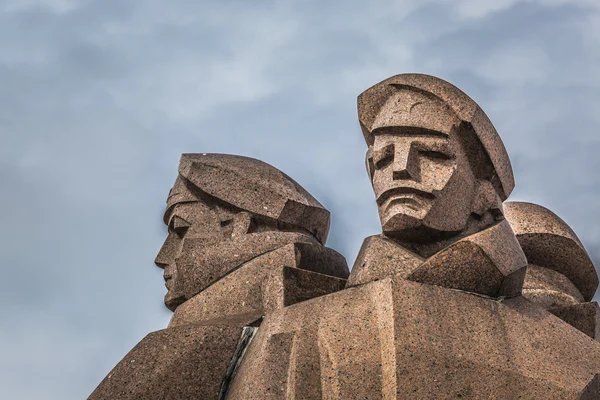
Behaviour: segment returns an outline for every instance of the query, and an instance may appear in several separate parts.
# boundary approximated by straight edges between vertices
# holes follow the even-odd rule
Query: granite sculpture
[[[174,314],[171,325],[198,319],[202,309],[202,320],[242,315],[255,320],[264,315],[264,308],[276,304],[278,300],[268,298],[269,292],[261,286],[266,284],[267,264],[278,263],[287,244],[299,261],[300,269],[331,277],[335,285],[348,277],[348,269],[344,258],[339,253],[323,246],[329,230],[329,212],[305,190],[282,172],[263,162],[246,157],[217,154],[184,154],[181,159],[178,178],[168,197],[164,221],[169,228],[169,234],[156,259],[156,264],[163,269],[168,292],[165,297],[165,304]],[[236,270],[243,265],[243,271]]]
[[[148,335],[105,377],[90,399],[416,399],[447,398],[496,399],[600,399],[600,344],[597,340],[598,305],[591,301],[599,283],[595,268],[577,236],[562,220],[545,208],[533,204],[505,202],[515,185],[508,153],[490,120],[474,101],[455,86],[439,78],[418,74],[402,74],[383,80],[358,96],[359,123],[367,145],[366,168],[375,193],[382,233],[366,238],[350,273],[343,256],[325,246],[329,225],[329,212],[303,188],[282,172],[260,161],[240,156],[209,154],[183,154],[179,174],[169,196],[164,219],[170,233],[156,259],[166,282],[165,305],[174,313],[168,328]]]
[[[598,276],[591,259],[577,236],[569,226],[553,212],[536,204],[521,202],[506,202],[505,207],[506,215],[528,260],[528,268],[523,289],[523,296],[539,305],[593,338],[598,339],[600,332],[600,309],[596,302],[590,301],[598,288]]]
[[[393,77],[372,87],[358,97],[359,122],[368,146],[367,167],[376,197],[383,233],[366,239],[350,275],[349,287],[382,278],[397,275],[410,280],[464,290],[494,297],[518,295],[525,275],[527,261],[509,225],[502,217],[502,203],[514,188],[514,179],[508,155],[493,125],[475,102],[451,84],[436,78],[420,75],[407,74]]]
[[[89,399],[222,399],[228,389],[228,379],[234,371],[232,360],[239,359],[245,347],[238,346],[252,337],[263,316],[269,311],[343,289],[349,272],[345,257],[325,246],[331,215],[319,202],[297,183],[279,170],[261,161],[241,156],[218,154],[184,154],[181,158],[178,176],[168,198],[164,221],[168,228],[168,235],[155,260],[157,266],[163,269],[166,287],[165,304],[174,313],[168,328],[148,335],[115,367],[92,394]]]

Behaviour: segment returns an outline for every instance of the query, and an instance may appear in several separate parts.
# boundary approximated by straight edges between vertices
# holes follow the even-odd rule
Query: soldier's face
[[[221,219],[216,210],[201,202],[188,202],[177,204],[172,208],[168,221],[168,235],[155,260],[156,265],[164,269],[164,278],[167,291],[164,299],[166,307],[173,311],[188,298],[185,294],[189,292],[188,284],[193,281],[192,276],[186,276],[194,271],[189,268],[184,268],[180,261],[186,241],[193,241],[194,251],[202,252],[203,247],[212,245],[224,239],[223,230],[221,224]]]
[[[442,232],[460,232],[466,225],[470,215],[475,192],[476,180],[468,163],[467,157],[454,132],[442,133],[410,127],[390,127],[378,129],[374,134],[374,142],[367,155],[368,165],[379,210],[379,214],[384,233],[391,235],[407,233],[425,227]]]

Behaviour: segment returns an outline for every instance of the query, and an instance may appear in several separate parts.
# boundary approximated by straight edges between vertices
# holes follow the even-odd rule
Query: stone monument
[[[294,180],[270,165],[246,157],[216,154],[183,154],[177,178],[168,198],[164,220],[169,234],[156,259],[166,282],[165,305],[174,313],[168,328],[148,335],[126,355],[93,392],[89,399],[434,399],[457,398],[486,399],[600,399],[599,307],[592,299],[598,285],[597,273],[581,242],[567,224],[550,211],[536,204],[505,202],[515,185],[509,157],[491,121],[472,99],[447,81],[421,74],[401,74],[385,80],[364,91],[358,98],[359,123],[367,144],[366,165],[377,203],[383,233],[366,238],[350,274],[343,256],[325,246],[329,225],[329,212]]]
[[[184,154],[181,158],[178,176],[168,198],[164,221],[168,228],[168,235],[155,260],[157,266],[163,269],[166,287],[165,304],[174,313],[168,328],[148,335],[115,367],[92,394],[89,399],[223,399],[246,344],[253,336],[263,317],[273,310],[343,289],[349,272],[344,256],[325,246],[331,215],[320,203],[290,177],[266,163],[246,157],[218,154]]]
[[[576,235],[565,222],[549,210],[539,205],[521,202],[506,202],[505,207],[506,217],[512,226],[528,261],[528,268],[523,288],[523,296],[536,303],[583,332],[596,339],[600,337],[599,326],[600,311],[597,302],[590,302],[598,286],[598,277],[592,261]]]

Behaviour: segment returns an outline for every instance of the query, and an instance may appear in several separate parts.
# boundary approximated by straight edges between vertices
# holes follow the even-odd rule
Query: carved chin
[[[186,297],[182,295],[178,296],[170,291],[168,291],[164,298],[164,301],[165,305],[170,311],[174,312],[177,307],[186,301]]]
[[[407,229],[416,228],[422,226],[425,218],[431,207],[427,205],[416,208],[409,205],[396,203],[391,205],[384,211],[380,210],[380,214],[383,231],[385,233],[401,232]]]
[[[419,227],[423,225],[423,219],[416,216],[403,213],[397,213],[390,216],[389,218],[382,222],[382,228],[384,233],[389,234],[405,231],[405,230]]]

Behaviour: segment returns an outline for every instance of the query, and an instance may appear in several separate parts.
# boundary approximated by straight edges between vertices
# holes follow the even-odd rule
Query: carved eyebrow
[[[374,129],[372,132],[373,135],[381,135],[385,134],[389,135],[406,136],[418,136],[429,137],[448,138],[449,134],[442,132],[429,129],[421,127],[407,126],[391,126],[389,127],[382,127]]]
[[[413,142],[416,147],[420,149],[427,149],[437,151],[441,151],[446,152],[453,153],[452,148],[449,142],[447,141],[432,140],[428,141],[420,141],[418,140]]]
[[[389,157],[393,157],[394,155],[394,145],[391,143],[388,144],[380,148],[374,149],[372,150],[370,156],[375,166],[383,159]]]
[[[188,221],[177,215],[174,215],[169,224],[169,229],[175,232],[179,232],[179,230],[189,228],[191,225]]]
[[[177,217],[185,221],[184,219],[179,216],[177,212],[180,204],[186,204],[184,203],[177,203],[170,207],[165,213],[165,218],[164,218],[166,226],[170,229],[172,225],[175,218]]]
[[[174,213],[174,209],[176,205],[177,204],[175,204],[165,210],[165,212],[163,215],[163,221],[165,224],[165,225],[169,226],[170,224],[171,219]]]
[[[172,230],[174,224],[173,223],[175,218],[177,214],[176,215],[175,207],[173,207],[169,216],[167,226],[170,232],[170,230]]]

